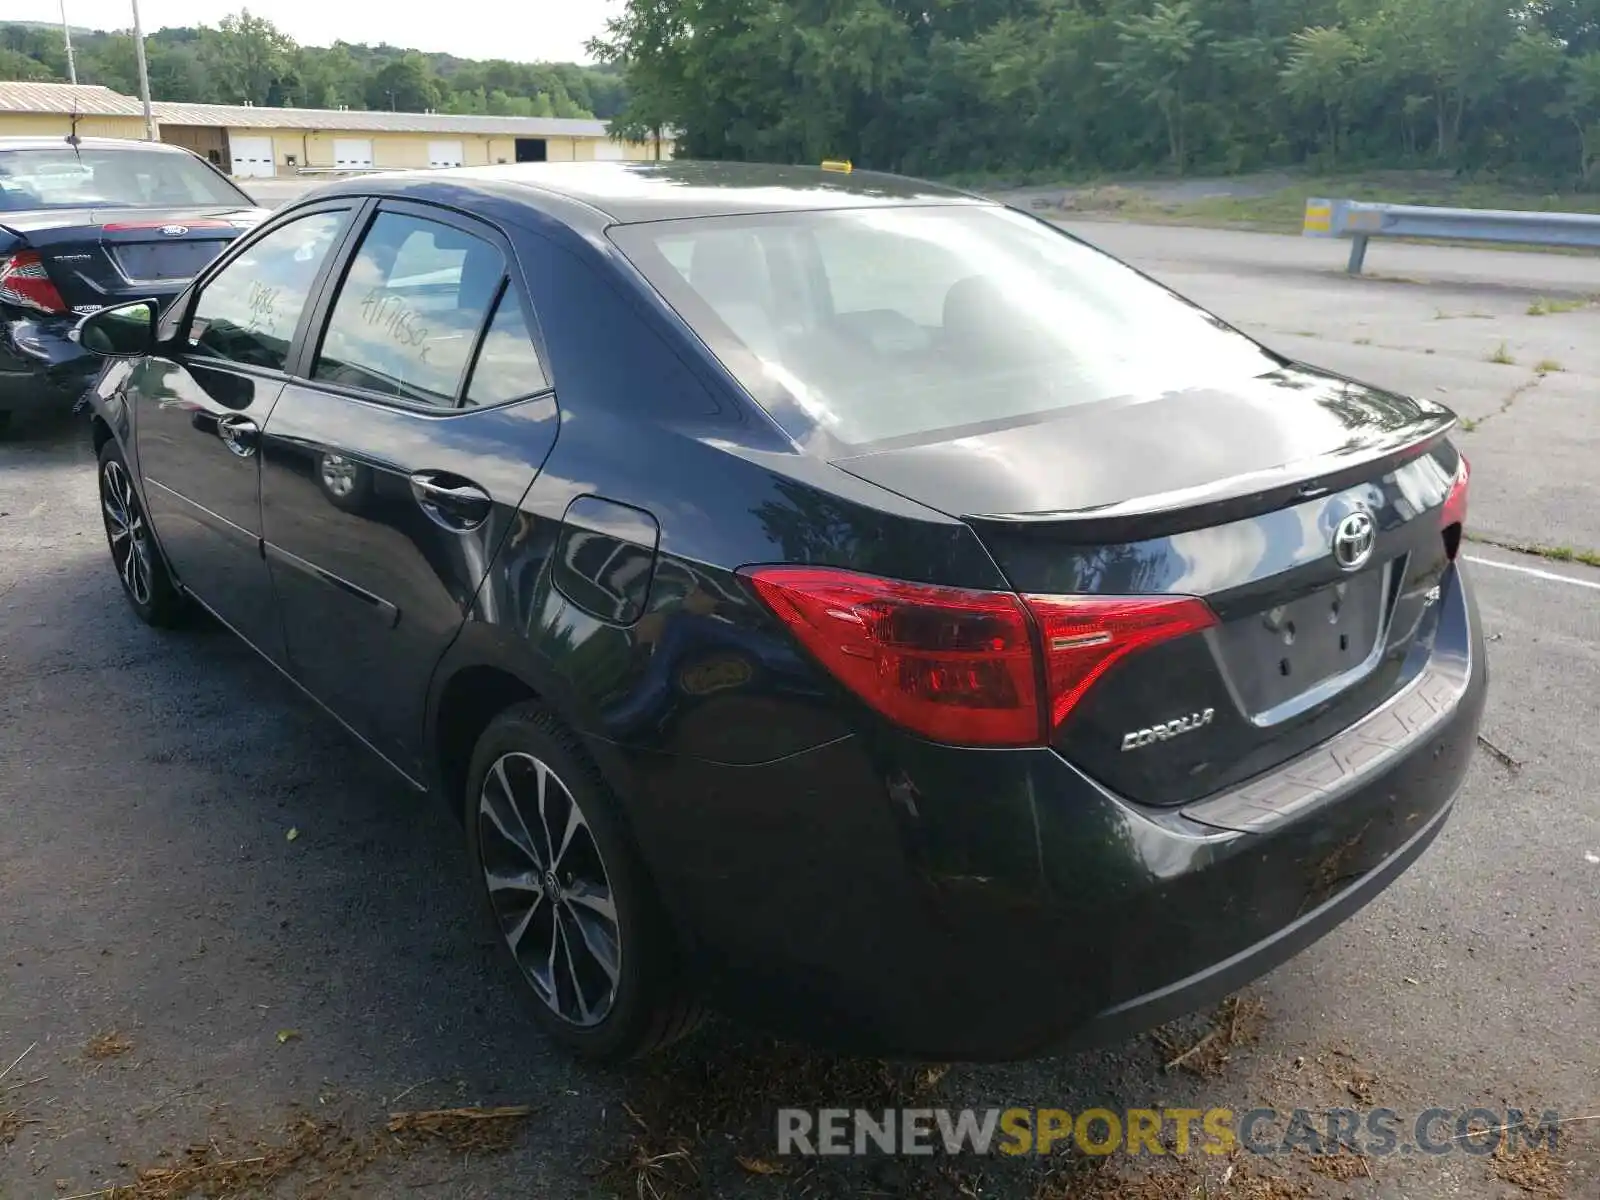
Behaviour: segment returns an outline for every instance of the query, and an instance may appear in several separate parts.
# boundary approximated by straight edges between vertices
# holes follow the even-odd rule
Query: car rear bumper
[[[1385,890],[1439,834],[1470,760],[1487,688],[1483,643],[1466,578],[1448,570],[1432,620],[1410,652],[1407,689],[1337,737],[1238,789],[1182,808],[1152,809],[1115,797],[1050,750],[976,751],[934,746],[888,730],[848,737],[774,763],[743,767],[625,754],[631,815],[650,866],[715,1000],[768,1029],[858,1052],[972,1060],[1017,1058],[1119,1038],[1215,1002],[1309,945]]]
[[[69,411],[97,377],[102,361],[73,342],[68,335],[77,323],[75,317],[19,317],[8,315],[0,319],[0,412],[36,413]]]

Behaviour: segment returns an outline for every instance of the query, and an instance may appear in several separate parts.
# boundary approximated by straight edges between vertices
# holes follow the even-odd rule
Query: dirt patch
[[[1566,1196],[1567,1164],[1557,1158],[1545,1147],[1519,1146],[1513,1149],[1509,1142],[1503,1142],[1487,1160],[1490,1171],[1498,1178],[1519,1188],[1530,1196],[1547,1197],[1556,1200]]]
[[[283,1183],[294,1182],[299,1200],[325,1200],[361,1185],[368,1172],[382,1161],[432,1155],[456,1158],[466,1154],[490,1154],[509,1150],[531,1108],[522,1106],[502,1108],[470,1108],[391,1113],[382,1132],[354,1132],[341,1121],[296,1118],[275,1138],[248,1144],[221,1141],[215,1136],[191,1144],[184,1151],[157,1156],[171,1161],[136,1169],[133,1182],[75,1194],[62,1200],[184,1200],[191,1197],[221,1198],[267,1195]]]
[[[25,1117],[21,1110],[0,1110],[0,1146],[7,1145],[14,1141],[18,1133],[27,1125],[38,1123]]]
[[[1359,1178],[1372,1178],[1372,1173],[1367,1158],[1360,1155],[1340,1153],[1311,1156],[1307,1161],[1308,1168],[1316,1174],[1339,1181],[1347,1181]]]
[[[1235,1051],[1256,1043],[1265,1027],[1267,1014],[1265,1005],[1255,997],[1240,994],[1231,996],[1220,1005],[1211,1018],[1210,1028],[1185,1047],[1170,1025],[1152,1032],[1150,1036],[1166,1056],[1164,1066],[1168,1073],[1179,1068],[1206,1079],[1215,1079],[1223,1074]]]
[[[936,1064],[891,1064],[879,1061],[836,1057],[763,1038],[726,1046],[706,1056],[704,1044],[642,1064],[629,1089],[615,1148],[605,1154],[595,1171],[600,1181],[620,1193],[656,1200],[682,1195],[727,1175],[770,1176],[802,1171],[807,1164],[784,1162],[771,1157],[776,1107],[864,1109],[874,1111],[928,1102],[950,1068]]]
[[[130,1052],[134,1046],[132,1040],[113,1030],[94,1035],[87,1043],[84,1050],[84,1057],[91,1060],[100,1061],[121,1057]]]
[[[1122,1163],[1099,1160],[1085,1164],[1081,1160],[1052,1174],[1035,1189],[1031,1200],[1310,1200],[1312,1193],[1305,1184],[1280,1173],[1269,1171],[1253,1159],[1235,1156],[1230,1162],[1199,1165],[1193,1160],[1178,1160],[1137,1172]]]
[[[454,1154],[503,1152],[513,1144],[523,1121],[533,1113],[531,1106],[505,1106],[492,1108],[475,1107],[391,1113],[386,1129],[394,1137],[398,1147],[410,1153],[436,1144]]]

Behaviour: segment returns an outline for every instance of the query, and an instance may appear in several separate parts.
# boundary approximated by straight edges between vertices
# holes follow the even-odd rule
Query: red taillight
[[[1154,645],[1216,625],[1216,618],[1204,601],[1191,597],[1108,597],[1031,595],[1024,598],[1040,627],[1046,663],[1046,675],[1050,701],[1049,728],[1054,732],[1089,688],[1122,658]]]
[[[974,745],[1011,746],[1039,743],[1041,731],[1034,653],[1028,618],[1016,595],[898,582],[831,568],[763,567],[745,571],[763,600],[830,672],[868,704],[896,723],[936,741]]]
[[[1466,520],[1470,475],[1469,462],[1464,454],[1459,456],[1459,463],[1456,474],[1441,510],[1440,521],[1448,557],[1453,560],[1458,552]]]
[[[54,314],[67,313],[67,308],[58,290],[47,274],[42,260],[36,251],[23,250],[0,259],[0,301]]]
[[[1158,643],[1212,626],[1216,619],[1203,601],[1189,597],[1028,596],[906,583],[831,568],[763,567],[745,570],[763,600],[833,675],[879,712],[912,731],[938,741],[965,745],[1016,746],[1043,744],[1094,682],[1123,657]],[[1048,691],[1041,698],[1037,683],[1042,677]],[[1044,668],[1038,666],[1039,644],[1043,644]]]

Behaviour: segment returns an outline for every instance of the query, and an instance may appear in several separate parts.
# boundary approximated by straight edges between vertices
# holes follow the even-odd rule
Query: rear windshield
[[[1111,258],[1035,219],[995,206],[885,208],[652,222],[614,227],[611,238],[786,432],[803,443],[819,436],[853,446],[1019,422],[1094,401],[1236,382],[1272,371],[1282,365],[1249,339]]]
[[[247,200],[216,172],[187,154],[133,149],[82,148],[78,154],[65,145],[58,149],[0,150],[0,212],[60,208],[103,207],[174,207],[248,204]]]

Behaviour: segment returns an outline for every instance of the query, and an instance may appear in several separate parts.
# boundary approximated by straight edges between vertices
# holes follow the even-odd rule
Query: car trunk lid
[[[1077,765],[1128,798],[1157,805],[1187,802],[1271,768],[1338,731],[1397,691],[1417,668],[1415,649],[1426,641],[1431,608],[1450,556],[1439,518],[1457,469],[1457,455],[1443,438],[1455,419],[1448,410],[1301,367],[1287,367],[1226,390],[1205,389],[1077,406],[1045,419],[879,448],[834,461],[839,468],[969,522],[1017,591],[1038,596],[1188,595],[1203,598],[1218,619],[1212,628],[1164,640],[1118,661],[1052,726],[1050,743]],[[1336,551],[1341,535],[1356,541]]]
[[[68,308],[79,314],[124,301],[149,298],[170,300],[235,238],[266,216],[262,210],[205,208],[152,212],[148,209],[91,209],[4,215],[4,226],[16,239],[16,249],[34,252]]]

